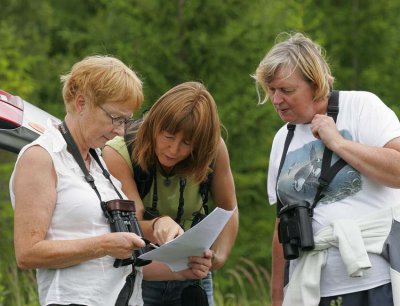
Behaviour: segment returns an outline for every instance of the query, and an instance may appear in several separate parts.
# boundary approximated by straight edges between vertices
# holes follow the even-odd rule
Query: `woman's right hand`
[[[116,232],[112,233],[106,234],[102,236],[103,241],[102,241],[105,253],[104,255],[108,255],[120,259],[124,259],[128,258],[132,256],[132,251],[145,246],[145,243],[141,237],[133,233],[127,232]]]
[[[173,219],[168,216],[162,216],[155,218],[152,222],[153,234],[154,238],[159,245],[165,244],[167,242],[183,234],[184,232],[180,225],[176,223]]]

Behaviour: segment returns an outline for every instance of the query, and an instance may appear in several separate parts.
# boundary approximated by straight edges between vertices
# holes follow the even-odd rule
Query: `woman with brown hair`
[[[152,227],[144,228],[145,236],[158,243],[162,244],[181,234],[209,212],[207,198],[209,192],[214,206],[233,211],[237,206],[233,177],[231,172],[226,144],[221,137],[220,124],[215,101],[204,85],[198,82],[185,82],[174,87],[161,96],[144,116],[143,121],[136,130],[123,137],[117,137],[108,143],[103,152],[103,156],[110,170],[122,183],[123,190],[137,205],[139,218],[154,219]],[[142,282],[144,305],[180,305],[180,296],[182,289],[189,285],[192,281],[179,282],[170,281],[166,282]],[[238,212],[237,209],[211,248],[213,252],[211,271],[223,266],[230,252],[236,238],[238,229]],[[213,305],[211,275],[202,281],[208,295],[209,305]],[[131,155],[127,147],[133,146]],[[124,142],[128,138],[132,138],[132,141]]]

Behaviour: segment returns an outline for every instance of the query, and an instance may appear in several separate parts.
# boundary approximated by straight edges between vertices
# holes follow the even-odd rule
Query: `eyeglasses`
[[[101,106],[99,104],[99,108],[101,108],[112,120],[112,124],[117,127],[118,127],[124,124],[128,124],[132,119],[133,118],[128,118],[128,119],[121,116],[119,117],[115,117],[112,115],[105,109]]]

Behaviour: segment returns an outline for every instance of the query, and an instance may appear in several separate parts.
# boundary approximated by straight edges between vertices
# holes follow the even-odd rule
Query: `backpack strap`
[[[143,199],[149,192],[151,188],[154,178],[156,174],[156,167],[154,164],[151,168],[150,166],[149,172],[142,170],[140,166],[131,161],[132,163],[134,177],[140,197]]]
[[[143,121],[143,118],[138,118],[140,119],[133,120],[126,124],[125,127],[124,139],[127,147],[131,163],[134,177],[140,197],[143,198],[147,195],[150,190],[156,169],[155,165],[150,168],[148,172],[142,170],[140,166],[136,164],[132,158],[132,155],[135,143],[136,134],[140,126]]]

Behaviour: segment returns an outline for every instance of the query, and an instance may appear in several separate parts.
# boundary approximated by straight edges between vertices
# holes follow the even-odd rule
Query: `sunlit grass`
[[[246,258],[240,258],[236,264],[235,267],[215,273],[214,282],[214,297],[216,306],[270,306],[270,284],[271,282],[270,273],[263,267]]]
[[[270,273],[264,268],[250,260],[245,258],[238,259],[235,268],[226,269],[214,273],[214,294],[215,306],[270,306],[270,297],[269,293],[270,283]],[[3,265],[0,274],[0,306],[39,306],[36,283],[35,274],[34,270],[26,271],[22,271],[17,268],[15,262],[10,262],[7,266]]]
[[[39,306],[35,274],[34,270],[23,271],[18,269],[14,261],[5,266],[3,264],[0,276],[0,306]]]

